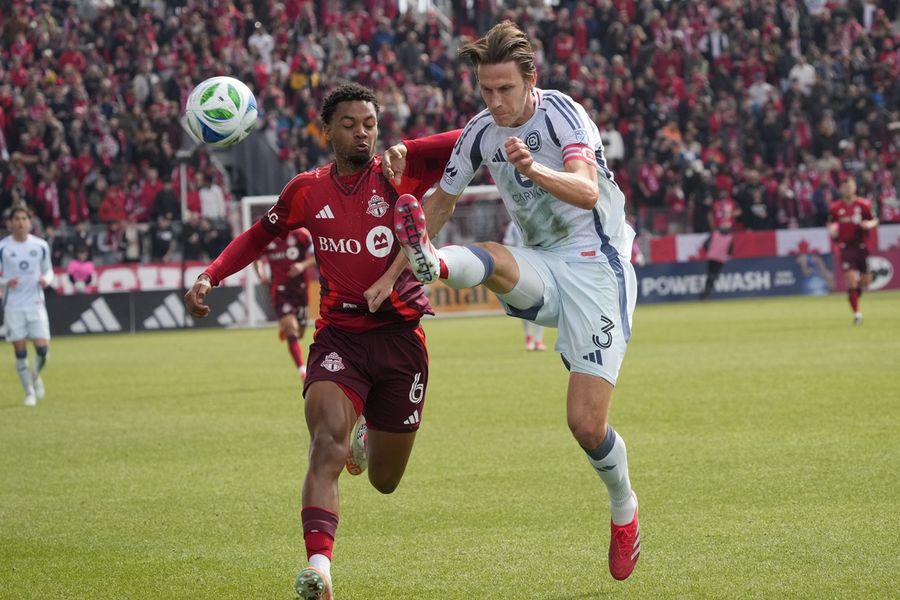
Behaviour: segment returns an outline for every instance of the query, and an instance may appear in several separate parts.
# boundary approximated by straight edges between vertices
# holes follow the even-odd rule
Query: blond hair
[[[515,62],[524,78],[529,79],[536,71],[534,59],[534,50],[527,36],[519,27],[509,20],[505,20],[490,29],[483,37],[476,41],[464,45],[459,52],[460,56],[469,59],[476,68],[482,64],[489,65],[511,62]]]

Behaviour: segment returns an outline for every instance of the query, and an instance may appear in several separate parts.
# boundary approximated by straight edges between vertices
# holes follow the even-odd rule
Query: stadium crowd
[[[742,208],[739,228],[766,229],[824,225],[840,176],[855,176],[860,195],[871,198],[883,223],[900,221],[900,42],[897,0],[684,0],[585,0],[566,2],[473,0],[445,4],[449,13],[402,11],[394,0],[94,1],[13,1],[0,15],[0,210],[22,200],[36,211],[60,264],[85,245],[99,262],[173,259],[177,236],[186,233],[176,251],[201,260],[216,255],[231,234],[225,215],[232,198],[222,171],[201,147],[190,155],[186,180],[189,220],[182,224],[176,151],[188,142],[179,122],[181,107],[194,84],[212,75],[229,74],[246,81],[256,93],[261,110],[260,129],[279,158],[298,172],[318,165],[328,154],[316,112],[323,94],[337,81],[354,80],[376,89],[383,107],[382,143],[458,127],[482,108],[471,68],[456,58],[457,47],[506,17],[516,21],[537,43],[539,86],[560,89],[584,104],[602,132],[609,160],[639,231],[655,234],[708,230],[712,201],[730,197]]]

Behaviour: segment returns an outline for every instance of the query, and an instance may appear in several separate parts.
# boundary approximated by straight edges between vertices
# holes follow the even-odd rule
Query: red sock
[[[287,338],[288,349],[297,367],[303,366],[303,354],[297,337],[290,334]]]
[[[301,509],[301,517],[304,533],[304,537],[308,559],[315,554],[321,554],[331,560],[338,521],[338,515],[326,509],[312,506],[308,506]]]
[[[854,313],[859,312],[859,293],[857,289],[849,289],[848,292],[849,302]]]
[[[439,259],[439,279],[447,279],[448,275],[448,267],[443,259]]]

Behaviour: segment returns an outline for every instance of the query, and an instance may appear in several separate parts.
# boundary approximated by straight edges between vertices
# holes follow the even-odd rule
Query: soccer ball
[[[245,139],[255,125],[257,118],[257,106],[255,97],[249,88],[242,82],[234,78],[225,76],[217,76],[206,80],[195,87],[188,98],[183,118],[183,125],[192,138],[199,142],[217,148],[228,147]]]

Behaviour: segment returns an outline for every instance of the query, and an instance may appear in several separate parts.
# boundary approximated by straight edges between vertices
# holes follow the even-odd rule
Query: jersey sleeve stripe
[[[564,111],[559,101],[556,97],[548,96],[546,99],[548,103],[554,107],[564,118],[569,125],[573,130],[578,129],[576,122],[572,120],[571,116]]]
[[[566,96],[558,93],[557,98],[561,106],[579,125],[579,127],[584,127],[581,116],[580,115],[573,100]]]
[[[554,144],[559,147],[561,144],[556,133],[551,120],[549,116],[545,110],[545,122],[547,129],[549,135]]]
[[[456,143],[454,150],[454,154],[459,155],[465,140],[469,133],[474,129],[476,124],[481,120],[490,115],[488,113],[477,116],[470,121],[464,129],[462,133]]]
[[[471,169],[473,173],[480,167],[483,161],[483,158],[480,145],[483,137],[490,124],[487,124],[477,133],[470,151]]]

